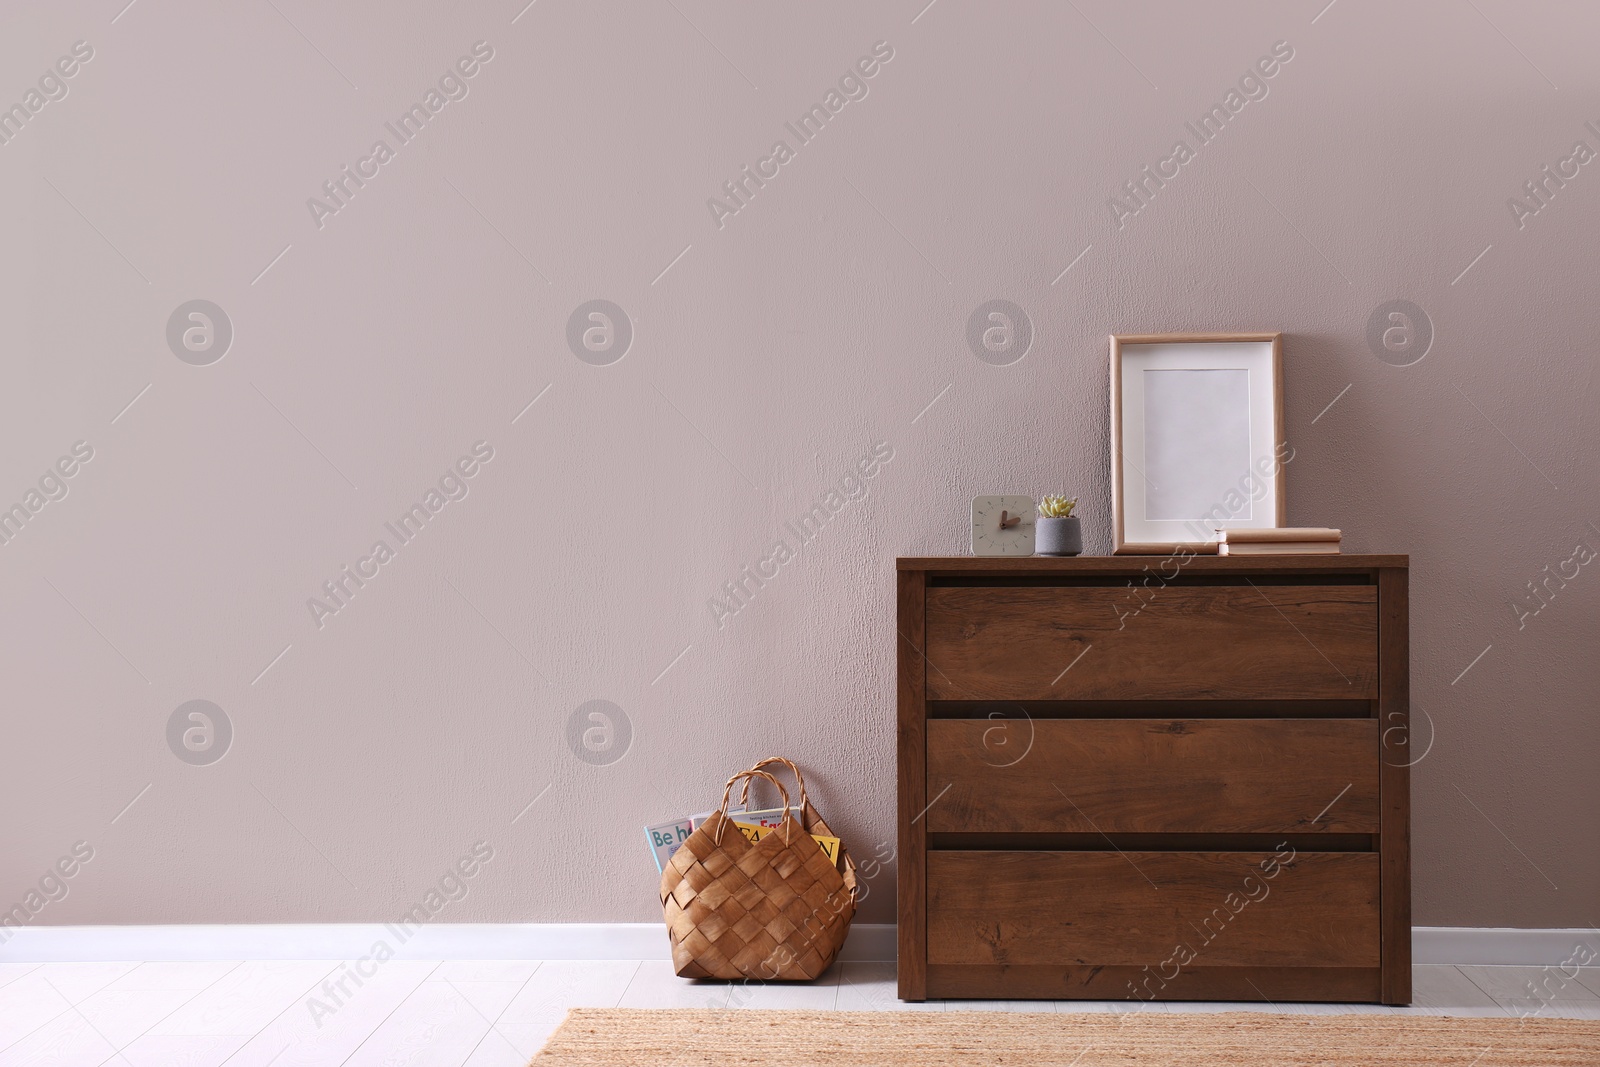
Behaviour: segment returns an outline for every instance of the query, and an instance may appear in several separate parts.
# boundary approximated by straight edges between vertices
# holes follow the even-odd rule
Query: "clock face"
[[[972,506],[972,529],[971,550],[974,555],[993,556],[1030,556],[1034,554],[1036,505],[1031,497],[1010,495],[975,496]]]

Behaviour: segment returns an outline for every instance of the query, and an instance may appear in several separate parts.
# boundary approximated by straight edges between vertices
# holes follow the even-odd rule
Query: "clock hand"
[[[1000,517],[1000,528],[1003,530],[1011,528],[1021,523],[1021,515],[1013,516],[1008,519],[1008,511],[1002,510]]]

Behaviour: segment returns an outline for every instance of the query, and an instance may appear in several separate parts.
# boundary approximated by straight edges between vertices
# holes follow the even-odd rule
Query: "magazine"
[[[687,838],[710,817],[713,811],[706,811],[684,818],[645,827],[648,842],[659,873],[663,872],[667,862]],[[743,810],[730,810],[729,816],[743,816]]]
[[[776,826],[759,825],[735,820],[734,824],[751,843],[755,843],[777,830]],[[812,834],[812,838],[817,842],[826,856],[837,866],[839,861],[840,841],[835,837]]]
[[[691,820],[683,819],[644,827],[659,874],[664,872],[665,865],[681,845],[691,834],[695,828]]]

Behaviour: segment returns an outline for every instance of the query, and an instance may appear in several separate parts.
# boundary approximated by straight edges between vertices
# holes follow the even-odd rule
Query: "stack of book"
[[[1318,528],[1230,529],[1219,529],[1218,554],[1223,555],[1335,554],[1340,553],[1341,531],[1337,529]]]

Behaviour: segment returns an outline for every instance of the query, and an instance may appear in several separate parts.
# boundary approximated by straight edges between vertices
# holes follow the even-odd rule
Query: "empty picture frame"
[[[1215,553],[1218,528],[1276,528],[1285,520],[1283,465],[1291,455],[1283,441],[1281,390],[1281,333],[1230,334],[1114,335],[1110,337],[1110,421],[1115,554]]]

